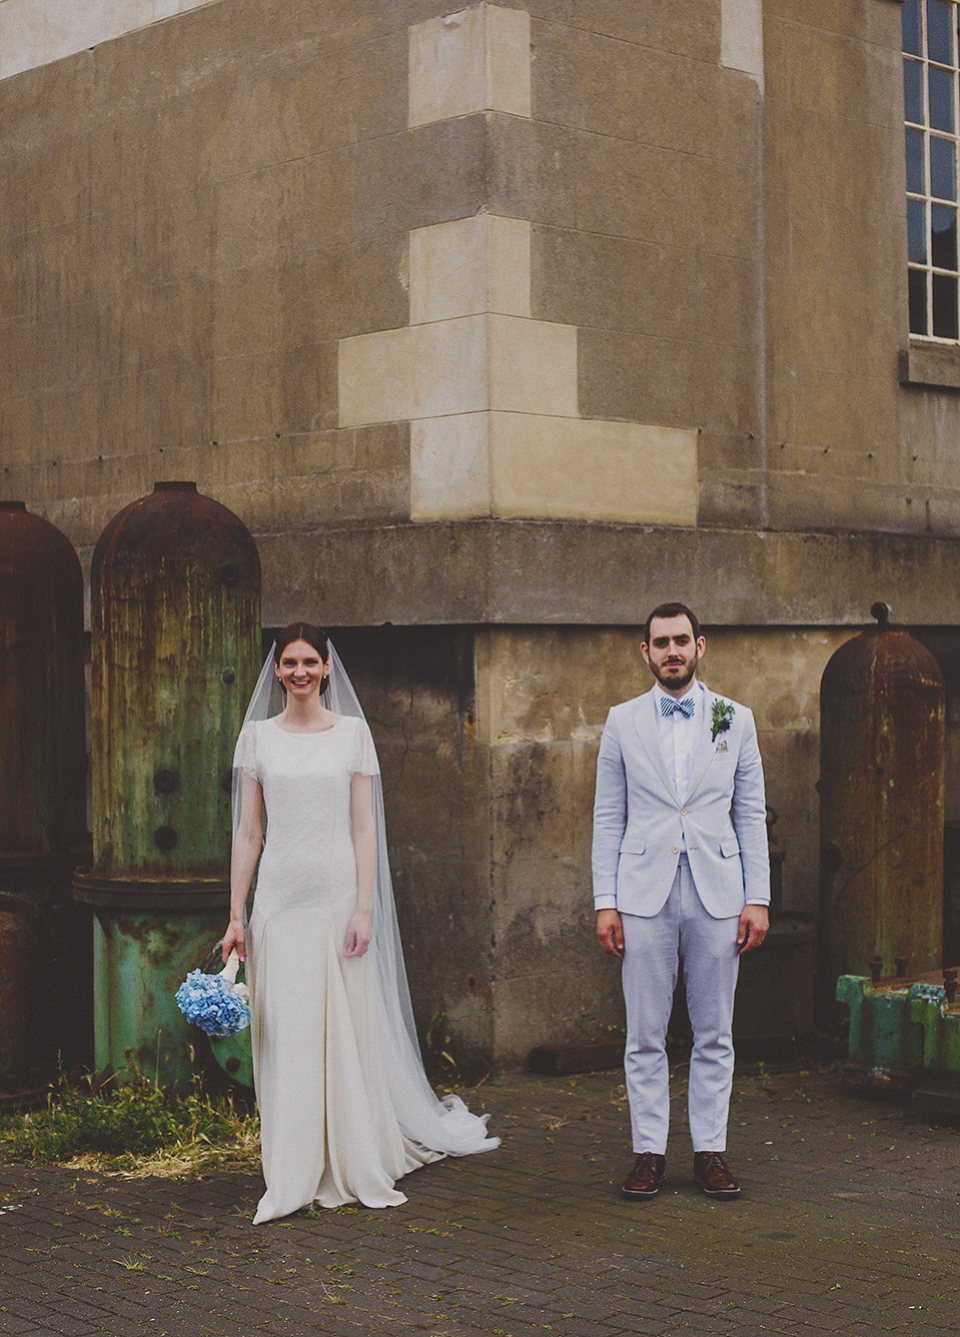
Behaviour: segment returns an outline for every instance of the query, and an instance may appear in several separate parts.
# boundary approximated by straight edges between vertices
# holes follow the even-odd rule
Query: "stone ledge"
[[[628,625],[640,623],[654,604],[672,597],[692,605],[709,626],[861,626],[870,622],[869,608],[876,599],[891,603],[895,620],[911,626],[960,624],[960,540],[878,534],[809,534],[651,527],[559,521],[468,520],[453,522],[337,526],[297,533],[256,535],[264,572],[263,623],[275,626],[308,614],[336,626],[487,624]]]
[[[909,348],[899,351],[899,378],[902,385],[955,390],[960,390],[960,345],[943,345],[917,341],[911,341]]]

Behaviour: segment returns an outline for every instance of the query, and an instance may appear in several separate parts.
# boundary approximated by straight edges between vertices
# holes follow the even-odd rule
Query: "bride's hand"
[[[369,912],[358,911],[353,915],[347,930],[344,951],[344,956],[363,956],[366,952],[372,937],[371,918]]]
[[[243,921],[231,919],[222,942],[222,959],[225,965],[231,950],[235,947],[241,962],[245,961],[245,935]]]

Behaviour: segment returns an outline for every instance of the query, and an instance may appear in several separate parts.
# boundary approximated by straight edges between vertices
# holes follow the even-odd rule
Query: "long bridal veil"
[[[421,1148],[457,1156],[489,1150],[499,1145],[499,1138],[486,1135],[486,1116],[473,1115],[456,1094],[438,1098],[429,1084],[422,1064],[403,957],[387,851],[382,782],[379,774],[372,777],[377,849],[377,863],[374,894],[373,937],[369,951],[374,971],[382,1062],[400,1131]],[[283,703],[270,647],[243,723],[265,719],[282,711]],[[366,718],[340,658],[331,643],[330,685],[323,702],[337,715]],[[239,825],[241,786],[236,768],[233,777],[234,839]]]

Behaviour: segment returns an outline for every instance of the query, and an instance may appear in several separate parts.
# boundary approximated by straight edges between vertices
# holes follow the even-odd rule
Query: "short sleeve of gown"
[[[380,770],[370,730],[365,721],[358,719],[355,736],[352,772],[364,775],[380,775]]]
[[[236,745],[233,765],[234,769],[247,773],[259,781],[259,773],[256,754],[256,735],[253,721],[242,729]]]

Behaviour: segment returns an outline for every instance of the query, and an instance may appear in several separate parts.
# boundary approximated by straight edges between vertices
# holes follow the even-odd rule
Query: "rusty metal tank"
[[[83,581],[79,559],[68,539],[48,521],[27,511],[23,501],[0,501],[0,890],[7,904],[0,932],[0,1029],[0,1066],[9,1077],[9,1070],[53,1063],[58,1053],[66,1063],[89,1061],[92,1000],[89,915],[77,910],[70,898],[70,876],[75,866],[89,861],[89,838],[86,827],[86,760],[83,631]],[[16,927],[25,902],[35,911],[28,930]],[[40,946],[18,959],[17,946],[26,935]],[[18,991],[36,993],[38,1006],[20,1006]]]
[[[93,751],[98,761],[93,786],[95,875],[112,879],[225,879],[228,871],[232,750],[260,662],[260,563],[254,540],[241,520],[217,501],[199,494],[194,482],[157,483],[153,493],[129,505],[108,523],[95,548],[91,573]]]
[[[32,884],[42,890],[48,882],[51,864],[81,859],[86,846],[86,762],[83,645],[83,580],[79,560],[67,538],[49,522],[27,511],[24,502],[0,502],[0,886],[27,895]]]
[[[39,912],[33,902],[26,898],[0,893],[0,1090],[14,1091],[22,1087],[24,1075],[29,1069],[41,1067],[36,1039],[37,1013],[40,996],[42,933],[39,929]]]
[[[905,958],[908,975],[924,973],[942,964],[945,692],[941,671],[932,654],[900,627],[890,625],[888,605],[874,604],[871,611],[878,623],[842,646],[828,662],[821,681],[820,806],[820,1000],[831,997],[839,974],[868,975],[870,958],[881,957],[884,973],[893,974],[896,958]]]
[[[75,895],[94,907],[96,1063],[121,1070],[129,1059],[175,1083],[189,1078],[191,1035],[172,998],[178,985],[225,925],[229,897],[230,781],[234,745],[260,665],[260,564],[255,542],[240,518],[188,482],[165,482],[110,520],[96,545],[91,569],[93,794],[94,856],[93,869],[75,878]]]

